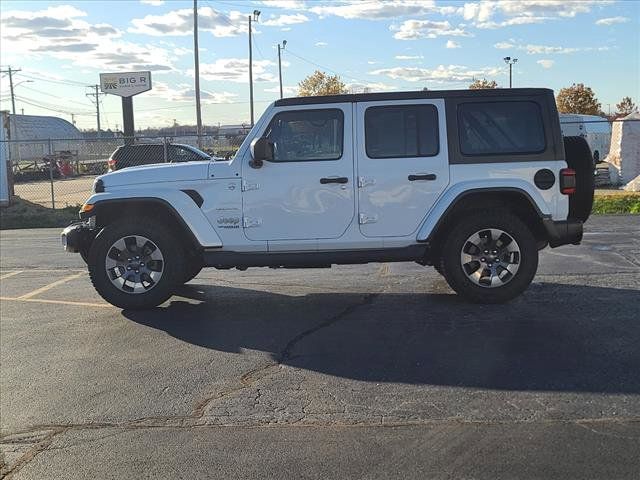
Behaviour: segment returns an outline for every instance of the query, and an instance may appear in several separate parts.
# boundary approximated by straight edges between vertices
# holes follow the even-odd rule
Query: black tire
[[[88,257],[88,266],[90,278],[96,290],[107,302],[124,309],[145,309],[154,307],[166,301],[172,294],[174,289],[184,275],[184,260],[181,248],[174,248],[180,243],[165,226],[150,219],[142,217],[128,217],[108,225],[101,230],[95,238],[91,246]],[[133,236],[139,236],[147,238],[159,249],[163,256],[161,277],[152,287],[141,293],[129,293],[117,287],[112,282],[105,264],[109,251],[117,240]]]
[[[575,170],[576,174],[576,192],[569,197],[569,218],[576,219],[585,222],[590,216],[593,204],[595,185],[595,173],[593,159],[589,146],[584,138],[576,136],[564,137],[565,158],[569,167]]]
[[[195,278],[199,274],[203,268],[203,263],[202,258],[198,256],[193,256],[195,257],[188,258],[185,262],[184,274],[182,280],[183,284],[188,282]]]
[[[538,264],[538,252],[536,238],[526,225],[516,216],[505,210],[499,210],[489,211],[479,210],[470,212],[457,220],[457,225],[449,232],[444,241],[440,265],[442,273],[450,287],[458,294],[467,300],[477,303],[493,304],[506,302],[521,294],[529,285],[535,276]],[[465,271],[461,262],[461,254],[471,236],[486,229],[494,229],[501,230],[514,240],[519,248],[517,270],[507,282],[494,287],[481,286],[473,282]]]

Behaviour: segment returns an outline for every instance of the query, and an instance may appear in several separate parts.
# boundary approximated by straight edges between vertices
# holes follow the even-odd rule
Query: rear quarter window
[[[457,113],[460,147],[461,153],[468,156],[491,155],[535,154],[543,152],[546,147],[546,143],[542,113],[539,105],[532,101],[512,101],[494,102],[471,102],[459,104]]]

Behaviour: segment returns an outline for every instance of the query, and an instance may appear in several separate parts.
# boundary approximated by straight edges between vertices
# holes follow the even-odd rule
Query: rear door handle
[[[336,183],[340,184],[344,184],[348,183],[348,178],[346,177],[326,177],[320,179],[320,183],[323,184]]]
[[[423,180],[430,180],[428,181],[436,180],[437,177],[436,174],[412,174],[408,176],[408,180],[410,181]]]

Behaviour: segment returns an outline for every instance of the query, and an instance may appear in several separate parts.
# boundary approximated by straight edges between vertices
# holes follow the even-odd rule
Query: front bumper
[[[569,219],[565,221],[554,221],[550,219],[544,219],[543,224],[546,230],[549,244],[552,248],[568,244],[580,245],[583,235],[583,222],[575,219]]]
[[[61,240],[64,251],[72,253],[87,253],[96,234],[95,225],[90,221],[83,221],[71,224],[64,229],[61,234]]]

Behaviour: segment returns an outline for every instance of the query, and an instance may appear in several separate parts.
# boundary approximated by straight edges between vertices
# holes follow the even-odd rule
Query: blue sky
[[[201,82],[204,124],[247,122],[249,118],[247,16],[255,9],[262,11],[254,33],[254,68],[256,116],[278,96],[276,44],[285,39],[288,43],[282,59],[285,94],[295,95],[297,83],[316,68],[340,75],[353,91],[373,91],[466,88],[474,77],[496,80],[500,86],[508,86],[508,70],[502,59],[505,55],[519,58],[514,70],[514,86],[561,88],[580,81],[592,87],[606,111],[627,95],[640,102],[640,2],[599,0],[451,1],[407,0],[262,0],[199,0]],[[195,123],[193,71],[192,1],[171,0],[107,1],[3,1],[1,7],[1,66],[23,69],[15,76],[17,107],[29,114],[50,114],[70,119],[73,112],[79,128],[95,127],[94,107],[86,95],[85,85],[98,83],[99,72],[152,69],[154,90],[135,97],[136,127]],[[106,95],[103,99],[103,127],[121,125],[120,98]],[[6,74],[0,81],[2,109],[10,109]]]

